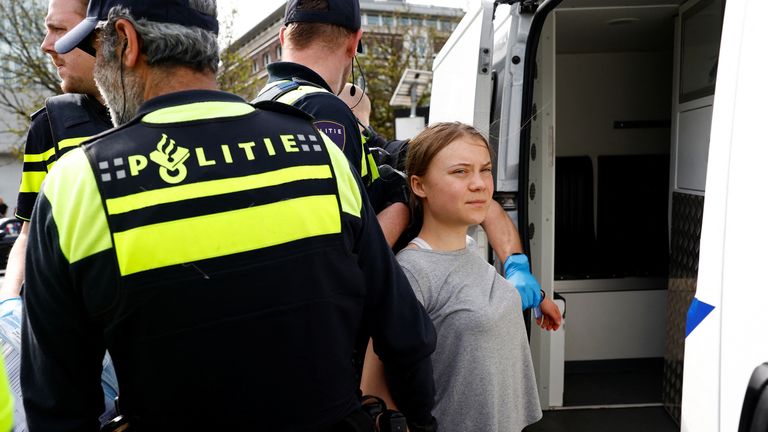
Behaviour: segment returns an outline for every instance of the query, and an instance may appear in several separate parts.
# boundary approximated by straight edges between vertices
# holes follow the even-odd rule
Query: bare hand
[[[549,331],[553,331],[558,329],[562,322],[562,317],[558,306],[547,296],[539,305],[542,315],[536,322],[542,329]]]

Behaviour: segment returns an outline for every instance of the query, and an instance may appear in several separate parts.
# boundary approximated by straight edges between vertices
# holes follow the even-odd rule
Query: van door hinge
[[[511,6],[516,3],[520,3],[520,14],[523,15],[535,13],[539,8],[539,0],[496,0],[493,4],[493,19],[496,19],[496,8],[501,4],[507,4]]]
[[[539,0],[495,0],[493,6],[493,18],[495,21],[496,10],[499,5],[503,4],[512,6],[517,3],[520,3],[519,10],[520,14],[531,14],[535,13],[538,8],[539,4]]]
[[[493,4],[493,18],[496,19],[496,8],[501,4],[507,4],[511,6],[516,3],[520,3],[520,14],[531,14],[536,12],[539,8],[540,0],[496,0]]]
[[[486,47],[481,47],[479,55],[479,62],[478,73],[484,75],[489,74],[491,69],[491,52],[490,48]]]
[[[524,14],[533,14],[537,11],[539,4],[539,0],[524,0],[520,2],[519,11],[521,15]]]

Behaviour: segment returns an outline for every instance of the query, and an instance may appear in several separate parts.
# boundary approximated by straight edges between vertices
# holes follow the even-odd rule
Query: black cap
[[[319,10],[317,9],[302,9],[298,4],[303,0],[288,0],[285,11],[284,22],[286,25],[293,22],[308,22],[330,24],[336,25],[354,31],[360,30],[361,24],[361,18],[360,13],[359,0],[327,0],[328,5],[328,9]],[[357,50],[358,54],[363,52],[361,41],[358,43]]]
[[[62,54],[67,53],[89,38],[99,21],[107,21],[109,12],[114,6],[122,6],[129,10],[134,19],[144,19],[155,22],[170,23],[196,27],[218,34],[218,22],[215,17],[203,14],[191,8],[188,0],[89,0],[86,18],[55,43],[55,49],[57,53]]]
[[[294,22],[307,22],[333,24],[354,31],[360,30],[361,25],[359,0],[327,0],[328,6],[328,10],[304,9],[300,7],[301,0],[288,0],[285,11],[284,25]]]

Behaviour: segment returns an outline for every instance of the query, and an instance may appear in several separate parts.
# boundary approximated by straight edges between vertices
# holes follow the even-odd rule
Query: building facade
[[[432,61],[464,15],[463,9],[410,4],[402,0],[360,0],[361,22],[364,32],[362,41],[363,53],[357,56],[359,70],[355,75],[356,83],[365,89],[372,102],[371,124],[382,136],[395,137],[395,113],[389,102],[405,69],[431,70]],[[239,94],[246,99],[252,99],[265,84],[267,77],[266,65],[282,59],[282,52],[279,41],[279,32],[283,23],[284,6],[280,6],[243,36],[230,45],[224,52],[223,58],[230,60],[230,64],[225,64],[223,69],[237,70],[229,77],[220,81],[223,88]],[[428,95],[422,102],[427,105]]]
[[[399,0],[365,1],[360,0],[362,26],[364,30],[363,42],[364,54],[369,54],[371,50],[377,51],[376,44],[372,41],[388,38],[393,34],[400,34],[398,51],[413,50],[424,59],[435,54],[446,40],[464,14],[462,9],[432,6],[415,5]],[[272,62],[281,60],[282,54],[278,36],[284,18],[284,6],[280,6],[231,45],[227,50],[235,50],[240,57],[249,60],[254,79],[261,80],[267,78],[266,65]]]

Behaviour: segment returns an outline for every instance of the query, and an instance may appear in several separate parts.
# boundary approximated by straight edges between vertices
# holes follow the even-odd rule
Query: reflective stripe
[[[38,162],[44,162],[48,160],[52,156],[55,154],[55,148],[49,148],[46,152],[38,154],[25,154],[23,160],[25,162],[31,162],[29,163]]]
[[[249,176],[214,180],[148,191],[106,200],[106,206],[109,215],[120,214],[152,206],[203,197],[207,197],[272,186],[278,185],[305,179],[328,179],[332,177],[330,166],[324,165],[322,166],[297,166]]]
[[[121,275],[125,276],[143,271],[239,253],[282,244],[301,239],[341,232],[341,223],[337,200],[334,195],[322,195],[297,198],[249,208],[149,225],[114,234],[116,249]],[[200,235],[211,231],[216,230],[213,235]]]
[[[78,146],[83,142],[88,139],[92,137],[90,136],[87,136],[83,137],[78,137],[65,139],[61,141],[59,141],[58,146],[59,149],[63,149],[65,148]]]
[[[371,183],[380,177],[377,165],[373,156],[371,153],[367,153],[368,163],[369,167],[370,165],[371,173]]]
[[[38,193],[45,178],[48,172],[34,171],[27,171],[22,173],[22,179],[19,191],[21,193]]]
[[[365,178],[368,174],[368,165],[366,162],[366,154],[363,150],[360,164],[361,170],[361,178]]]
[[[167,124],[188,121],[229,117],[233,117],[248,114],[256,110],[252,106],[243,102],[200,102],[161,109],[148,114],[142,118],[142,123],[157,124]]]
[[[364,178],[367,173],[368,167],[367,169],[367,165],[365,162],[365,156],[366,152],[364,151],[367,146],[367,138],[365,134],[361,132],[362,154],[363,155],[361,159],[361,173],[362,171],[361,177],[363,177]]]
[[[11,393],[7,372],[3,358],[0,355],[0,430],[5,431],[9,431],[13,430],[14,421],[14,398]]]
[[[57,163],[55,170],[50,173],[43,189],[43,193],[52,206],[52,213],[58,232],[60,248],[69,263],[73,263],[110,248],[112,244],[106,218],[94,175],[90,165],[82,149],[76,149]]]
[[[342,212],[358,217],[361,217],[362,199],[358,185],[355,179],[348,161],[345,155],[331,139],[321,132],[321,136],[330,156],[337,182],[339,196],[341,201]]]

